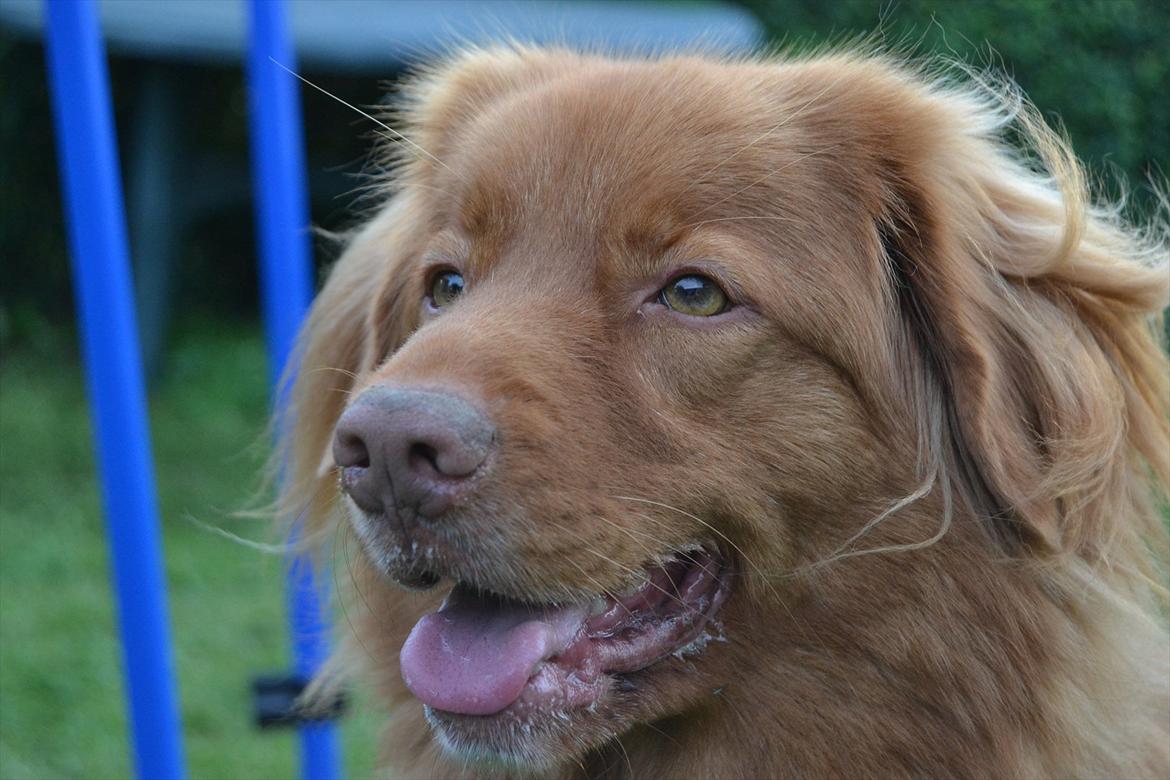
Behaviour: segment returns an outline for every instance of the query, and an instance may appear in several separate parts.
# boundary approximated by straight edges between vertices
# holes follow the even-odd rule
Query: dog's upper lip
[[[407,686],[424,703],[439,710],[465,715],[491,715],[506,709],[571,709],[597,699],[605,690],[604,674],[635,672],[684,647],[699,636],[708,618],[723,603],[729,584],[721,558],[706,550],[698,550],[648,568],[645,584],[631,595],[562,606],[528,604],[458,585],[438,612],[423,617],[412,631],[400,653],[400,667]]]

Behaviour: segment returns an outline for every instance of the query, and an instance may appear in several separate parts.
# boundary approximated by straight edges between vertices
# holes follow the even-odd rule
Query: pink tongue
[[[457,586],[438,612],[424,616],[411,632],[400,653],[400,667],[405,684],[418,699],[434,708],[458,714],[486,715],[498,712],[516,700],[540,663],[564,651],[584,625],[588,606],[538,607],[481,595]]]

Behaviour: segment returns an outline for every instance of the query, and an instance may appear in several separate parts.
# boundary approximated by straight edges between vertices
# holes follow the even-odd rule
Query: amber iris
[[[677,312],[691,316],[708,317],[722,313],[729,308],[728,298],[721,288],[710,278],[696,274],[680,276],[667,284],[659,294],[659,302]]]

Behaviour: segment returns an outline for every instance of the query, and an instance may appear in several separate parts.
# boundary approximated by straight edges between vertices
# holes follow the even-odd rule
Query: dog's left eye
[[[676,278],[665,286],[659,293],[658,302],[679,313],[699,317],[711,317],[727,311],[730,307],[729,299],[716,282],[706,276],[695,274],[691,274]]]
[[[432,305],[436,308],[441,308],[451,303],[463,293],[464,287],[464,280],[461,274],[452,270],[448,270],[436,274],[432,280],[429,293]]]

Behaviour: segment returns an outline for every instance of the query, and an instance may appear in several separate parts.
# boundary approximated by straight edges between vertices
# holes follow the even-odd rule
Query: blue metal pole
[[[105,56],[94,5],[90,0],[52,0],[48,2],[48,59],[60,170],[63,182],[76,299],[112,559],[137,776],[147,780],[184,777],[180,722],[174,683],[160,536],[124,216]]]
[[[251,0],[249,53],[247,63],[254,186],[261,259],[261,295],[269,358],[270,377],[277,405],[282,403],[279,381],[313,292],[309,234],[309,217],[298,85],[286,68],[295,69],[295,58],[286,20],[284,3],[279,0]],[[310,562],[303,558],[291,562],[287,584],[289,611],[297,674],[310,678],[327,655],[326,627],[322,618],[321,592],[315,582]],[[302,776],[308,780],[327,780],[341,776],[341,767],[336,730],[330,722],[300,726]]]

